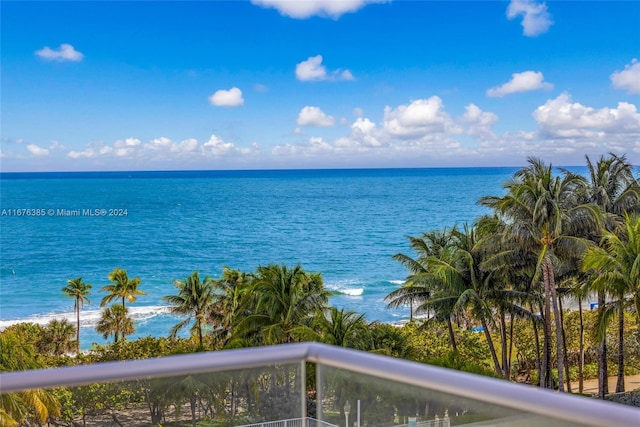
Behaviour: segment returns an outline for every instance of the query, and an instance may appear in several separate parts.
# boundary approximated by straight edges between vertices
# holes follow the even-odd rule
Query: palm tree
[[[116,268],[107,276],[112,283],[113,284],[105,286],[100,290],[109,294],[101,300],[101,308],[116,298],[122,298],[122,306],[125,307],[125,300],[129,301],[129,303],[133,303],[139,295],[145,295],[147,294],[137,289],[141,281],[138,277],[129,280],[126,270],[117,268]]]
[[[199,346],[202,348],[203,342],[203,328],[206,323],[214,301],[213,284],[213,280],[206,276],[203,282],[200,279],[197,271],[183,281],[176,280],[174,284],[178,290],[178,295],[172,295],[162,297],[171,305],[170,310],[173,314],[188,316],[172,328],[170,334],[173,339],[179,331],[193,320],[195,320],[193,327],[191,329],[192,333],[197,333]]]
[[[599,318],[598,336],[603,337],[609,319],[614,315],[618,314],[618,336],[619,340],[618,363],[618,378],[615,393],[624,392],[624,314],[627,303],[633,301],[638,319],[640,321],[640,216],[632,217],[624,213],[624,230],[618,234],[608,231],[604,232],[601,247],[590,247],[584,257],[583,270],[596,272],[591,281],[593,289],[606,292],[616,298],[612,303],[599,308]]]
[[[363,314],[359,314],[353,311],[347,311],[334,307],[330,307],[326,313],[318,312],[316,316],[312,321],[310,326],[302,326],[297,333],[307,339],[333,345],[362,350],[369,350],[372,346],[370,330]]]
[[[595,166],[587,155],[586,160],[589,173],[588,185],[585,189],[585,200],[600,207],[606,217],[602,227],[598,227],[587,231],[586,236],[595,243],[600,243],[603,230],[612,232],[620,228],[624,212],[635,213],[640,212],[640,185],[633,175],[633,169],[624,156],[620,156],[610,153],[608,157],[601,156]],[[603,399],[608,392],[607,359],[607,351],[606,334],[602,334],[598,351],[598,361],[599,397]],[[604,309],[606,305],[606,291],[602,287],[598,292],[598,309]]]
[[[482,216],[474,226],[482,237],[478,243],[478,249],[483,252],[480,270],[492,272],[495,289],[491,292],[493,302],[499,316],[502,351],[502,363],[507,379],[510,379],[514,339],[513,331],[516,321],[520,318],[531,321],[534,333],[535,347],[535,366],[541,379],[541,370],[539,333],[538,327],[542,320],[540,316],[532,314],[538,311],[533,307],[542,307],[543,298],[532,284],[531,279],[534,274],[536,258],[530,253],[525,252],[513,241],[503,238],[507,234],[510,226],[497,216]],[[508,326],[509,331],[507,335],[507,315],[510,319]]]
[[[455,336],[453,331],[452,318],[455,314],[454,309],[454,301],[444,298],[447,287],[443,287],[439,279],[430,273],[429,260],[432,257],[438,258],[445,255],[450,250],[453,243],[453,230],[444,229],[425,233],[418,237],[409,237],[410,246],[418,254],[417,258],[412,258],[404,254],[397,254],[392,257],[405,266],[410,272],[404,285],[388,294],[385,299],[388,303],[386,308],[397,308],[408,305],[411,307],[410,321],[413,321],[413,312],[425,312],[430,316],[427,322],[446,322],[448,329],[450,342],[453,352],[457,350]]]
[[[316,313],[324,310],[328,301],[329,292],[324,289],[321,274],[305,272],[299,264],[291,270],[283,265],[269,265],[265,267],[258,267],[248,298],[245,298],[245,304],[255,304],[254,309],[237,324],[237,331],[240,336],[250,336],[257,333],[265,344],[289,343],[295,340],[295,328],[309,322]]]
[[[380,354],[392,357],[410,360],[417,360],[416,348],[410,344],[407,336],[403,334],[401,329],[389,324],[375,322],[370,324],[370,330],[372,342],[372,353]]]
[[[633,166],[627,161],[625,156],[618,156],[610,153],[608,157],[602,156],[595,165],[591,161],[587,155],[586,160],[589,173],[588,184],[586,188],[586,196],[588,201],[602,208],[605,214],[604,228],[609,231],[613,231],[622,224],[624,213],[640,213],[640,184],[633,174]]]
[[[33,389],[18,393],[10,393],[0,395],[0,426],[19,426],[30,418],[34,418],[40,425],[44,425],[51,416],[59,417],[61,415],[60,410],[60,403],[51,391],[43,389]],[[31,423],[27,423],[26,425],[31,425]]]
[[[433,323],[446,323],[449,336],[449,342],[453,351],[457,351],[457,345],[453,327],[453,320],[458,312],[455,308],[455,298],[448,298],[451,296],[450,289],[425,265],[425,270],[419,273],[409,276],[404,285],[388,294],[384,299],[388,301],[387,308],[397,308],[406,305],[408,300],[413,307],[412,312],[419,314],[426,313],[428,317],[424,322],[422,326],[426,327]],[[420,260],[426,264],[429,258]]]
[[[71,339],[76,334],[76,330],[73,325],[69,323],[66,319],[58,320],[53,318],[46,326],[44,333],[44,339],[46,350],[47,352],[56,356],[62,355],[66,352],[71,351],[72,348],[77,348],[76,343]]]
[[[81,277],[71,280],[67,280],[67,286],[63,287],[62,290],[68,298],[69,297],[74,298],[74,309],[77,318],[76,333],[76,351],[80,352],[80,339],[79,335],[80,329],[80,312],[85,302],[90,305],[90,301],[87,296],[91,294],[92,285],[87,283],[83,282]]]
[[[50,390],[38,389],[33,389],[22,392],[0,394],[0,426],[18,426],[29,418],[35,418],[39,425],[43,425],[50,416],[60,416],[60,403]],[[36,348],[29,343],[25,343],[21,336],[11,331],[3,331],[0,335],[0,372],[36,369],[45,367],[38,361]],[[25,425],[31,425],[28,421]]]
[[[464,231],[452,230],[455,239],[452,251],[440,258],[430,257],[429,262],[433,276],[438,278],[443,283],[443,292],[431,299],[431,303],[436,304],[444,303],[453,304],[452,311],[461,311],[470,309],[474,317],[480,321],[494,363],[494,367],[498,375],[506,376],[505,367],[500,365],[490,329],[493,325],[494,308],[498,300],[504,305],[508,305],[512,311],[527,311],[508,303],[509,299],[507,293],[498,287],[492,272],[482,269],[481,266],[485,253],[476,229],[465,226]]]
[[[585,356],[585,326],[583,304],[585,299],[591,291],[588,281],[588,275],[583,273],[578,275],[572,274],[563,280],[563,286],[565,287],[565,291],[577,299],[578,307],[579,328],[578,347],[578,393],[582,394],[584,390],[584,378]],[[582,257],[579,262],[582,263]]]
[[[214,346],[217,345],[225,346],[230,338],[232,330],[237,321],[239,315],[243,314],[242,307],[242,303],[251,285],[252,275],[224,266],[221,279],[214,282],[215,301],[213,310],[210,312],[211,320],[214,325]]]
[[[96,327],[96,331],[101,334],[102,334],[105,339],[112,335],[114,336],[114,342],[118,342],[120,336],[123,340],[128,335],[133,334],[135,330],[132,320],[128,316],[128,311],[126,307],[120,304],[114,304],[114,305],[105,309]]]
[[[385,297],[385,301],[388,301],[387,308],[397,308],[408,305],[410,306],[410,321],[413,321],[414,308],[414,304],[420,305],[428,299],[432,291],[428,285],[424,282],[424,274],[428,269],[426,263],[427,258],[431,256],[439,256],[450,244],[452,239],[450,230],[444,229],[425,233],[418,237],[409,236],[410,246],[417,254],[417,258],[411,258],[410,256],[400,253],[393,256],[394,259],[399,262],[409,270],[410,274],[407,278],[405,284]]]
[[[562,345],[563,339],[556,293],[555,276],[555,266],[562,256],[575,257],[588,246],[586,240],[579,237],[584,234],[584,228],[593,229],[599,221],[598,210],[590,203],[580,203],[579,195],[586,184],[585,178],[564,170],[561,176],[554,176],[553,166],[544,164],[540,159],[528,158],[529,166],[518,171],[504,186],[508,193],[503,197],[483,197],[478,203],[494,209],[497,215],[507,224],[503,238],[517,243],[524,252],[528,252],[535,256],[535,270],[531,280],[532,284],[539,283],[541,276],[544,287],[544,357],[545,387],[553,387],[551,375],[551,312],[553,308],[556,330],[557,355],[559,391],[563,391],[564,383]]]

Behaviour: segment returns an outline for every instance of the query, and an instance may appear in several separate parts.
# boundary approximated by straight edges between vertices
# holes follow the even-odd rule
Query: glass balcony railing
[[[499,380],[327,345],[308,343],[202,353],[153,359],[99,364],[37,371],[12,372],[0,374],[0,397],[8,401],[11,396],[23,396],[31,391],[49,389],[58,400],[62,410],[61,417],[78,425],[166,425],[280,427],[347,427],[399,426],[410,427],[489,426],[640,426],[640,409],[584,397],[573,396]]]

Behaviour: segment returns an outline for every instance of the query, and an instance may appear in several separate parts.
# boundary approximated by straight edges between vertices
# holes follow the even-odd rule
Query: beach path
[[[640,388],[640,374],[635,375],[631,375],[625,376],[625,391],[632,391]],[[584,393],[589,394],[598,394],[598,379],[589,379],[584,381]],[[608,378],[609,384],[609,388],[610,392],[616,391],[615,390],[617,380],[617,376],[611,376]],[[571,385],[574,392],[578,387],[578,383],[574,381]]]

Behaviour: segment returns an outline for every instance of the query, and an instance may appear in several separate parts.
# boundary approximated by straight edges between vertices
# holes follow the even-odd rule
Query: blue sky
[[[558,165],[582,165],[586,154],[593,158],[609,152],[624,154],[635,164],[640,164],[640,1],[473,1],[255,0],[251,1],[1,2],[1,171],[332,168],[367,167],[517,166],[533,155]]]

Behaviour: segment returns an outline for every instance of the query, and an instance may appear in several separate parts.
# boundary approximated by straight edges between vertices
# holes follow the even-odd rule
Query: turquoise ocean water
[[[161,296],[174,294],[173,280],[185,278],[197,269],[202,276],[220,277],[223,265],[250,272],[260,265],[275,263],[292,266],[299,263],[307,270],[322,273],[326,287],[334,292],[330,304],[365,314],[368,321],[397,322],[409,317],[409,309],[387,310],[383,298],[404,281],[406,270],[390,257],[399,252],[411,254],[406,236],[472,221],[488,211],[475,203],[483,195],[503,195],[502,184],[515,172],[514,168],[454,168],[448,169],[299,170],[275,171],[104,172],[88,173],[2,173],[0,184],[0,328],[22,320],[45,323],[54,318],[67,318],[74,323],[73,301],[61,292],[67,280],[80,276],[94,287],[90,305],[84,306],[81,339],[83,348],[106,341],[93,330],[99,316],[100,288],[108,284],[107,274],[115,267],[126,269],[130,277],[141,278],[140,290],[148,292],[129,307],[138,329],[134,336],[166,336],[177,319],[166,312]]]

